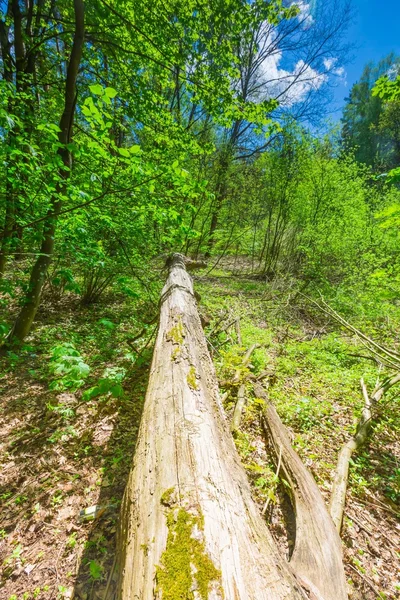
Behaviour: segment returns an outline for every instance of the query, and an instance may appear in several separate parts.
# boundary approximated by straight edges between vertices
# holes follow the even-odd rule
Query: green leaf
[[[118,151],[121,156],[129,158],[130,157],[130,153],[128,149],[126,148],[118,148]]]
[[[90,91],[95,95],[101,96],[104,94],[104,90],[102,86],[99,84],[95,84],[89,86]]]
[[[99,320],[98,323],[111,330],[115,328],[117,326],[113,322],[105,318],[103,318]]]
[[[93,580],[97,580],[101,578],[103,570],[103,568],[100,564],[93,560],[89,562],[89,566],[90,576]]]
[[[129,148],[129,150],[130,154],[134,155],[136,154],[140,154],[142,151],[140,146],[138,145],[134,145]]]
[[[111,99],[116,97],[117,96],[117,92],[114,88],[108,87],[106,87],[104,91],[105,95],[109,98]]]

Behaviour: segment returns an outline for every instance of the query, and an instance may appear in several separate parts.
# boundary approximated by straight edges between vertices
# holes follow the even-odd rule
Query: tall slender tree
[[[66,190],[66,182],[70,175],[72,166],[70,145],[73,135],[73,127],[77,96],[76,84],[83,51],[85,34],[84,0],[74,0],[74,18],[75,28],[71,50],[68,60],[65,82],[64,106],[59,125],[57,156],[59,160],[58,179],[43,225],[43,232],[39,255],[32,269],[28,289],[23,306],[9,334],[9,340],[23,340],[29,331],[39,306],[43,286],[54,251],[57,220],[62,207],[62,200]]]

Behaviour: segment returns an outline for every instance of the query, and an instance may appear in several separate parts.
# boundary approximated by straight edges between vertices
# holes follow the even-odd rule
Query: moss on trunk
[[[222,599],[223,595],[221,584],[221,573],[215,566],[206,551],[203,532],[204,528],[202,515],[191,513],[181,506],[170,506],[170,499],[173,495],[173,491],[169,489],[162,496],[161,503],[168,506],[167,521],[169,529],[166,548],[161,557],[160,564],[156,569],[157,592],[161,594],[163,600],[193,600],[197,598],[207,600],[211,589],[218,589]]]

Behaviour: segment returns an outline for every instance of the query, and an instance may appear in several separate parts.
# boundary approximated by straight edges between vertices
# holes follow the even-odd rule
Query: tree
[[[74,0],[74,13],[75,27],[73,41],[66,72],[65,85],[64,107],[59,124],[57,157],[58,175],[54,190],[43,226],[43,232],[39,255],[32,269],[28,289],[23,306],[9,334],[9,339],[23,340],[29,332],[40,302],[41,293],[48,269],[54,250],[57,219],[62,209],[62,199],[67,190],[66,183],[70,175],[72,165],[69,145],[72,139],[76,101],[76,84],[83,50],[85,30],[84,9],[83,0]]]
[[[388,151],[391,161],[397,166],[400,162],[400,75],[395,79],[389,79],[386,74],[377,81],[371,93],[385,102],[378,126],[378,131],[384,134],[388,140]],[[400,178],[400,167],[394,167],[388,174],[389,181],[398,181]],[[397,67],[392,74],[399,73]]]
[[[355,156],[358,161],[368,165],[379,171],[385,170],[390,159],[387,154],[389,150],[386,133],[379,125],[383,109],[382,99],[372,91],[377,80],[391,70],[396,71],[399,65],[399,59],[394,54],[390,54],[376,64],[370,63],[365,67],[359,82],[353,85],[343,112],[342,122],[343,126],[343,142],[346,149],[354,151]]]
[[[278,122],[289,115],[297,120],[317,121],[323,113],[322,105],[330,79],[341,74],[343,70],[342,62],[347,49],[342,43],[342,37],[350,18],[350,3],[335,0],[332,4],[321,3],[316,12],[310,11],[310,6],[292,4],[290,8],[273,18],[256,24],[248,37],[244,36],[237,47],[237,62],[240,73],[236,86],[239,98],[266,106],[272,112],[271,117],[259,122],[241,117],[233,122],[232,126],[223,130],[218,137],[218,151],[215,160],[215,199],[211,210],[207,253],[210,253],[215,241],[215,235],[222,206],[226,200],[230,163],[234,160],[245,160],[259,154],[267,149],[279,131]],[[282,68],[280,64],[283,56],[286,64],[293,65],[292,70]]]
[[[5,9],[6,16],[15,8],[15,22],[2,25],[2,58],[5,86],[16,110],[2,110],[10,141],[9,148],[14,161],[7,161],[2,264],[12,248],[13,231],[17,228],[28,232],[39,245],[38,258],[31,271],[27,294],[22,300],[22,309],[8,337],[8,343],[23,340],[29,331],[39,305],[43,287],[57,242],[59,219],[102,200],[120,204],[119,193],[134,197],[134,189],[140,187],[149,201],[147,207],[134,199],[133,204],[152,224],[158,252],[166,241],[160,231],[160,225],[181,219],[180,206],[190,212],[190,194],[196,195],[197,182],[189,180],[181,165],[191,155],[204,152],[196,137],[198,130],[195,125],[198,110],[216,121],[230,122],[239,115],[255,121],[264,117],[266,107],[239,98],[231,85],[236,76],[234,45],[260,22],[284,11],[279,2],[267,5],[236,0],[227,5],[218,1],[203,3],[199,11],[194,3],[159,3],[158,9],[145,10],[142,2],[119,1],[111,6],[103,0],[86,3],[86,26],[84,31],[83,18],[75,5],[75,29],[70,29],[71,13],[68,5],[61,1],[51,5],[42,20],[43,2],[31,3],[28,13],[19,11],[19,2],[8,3]],[[21,110],[27,91],[20,89],[19,63],[29,66],[29,99],[35,106],[35,121]],[[10,38],[14,44],[13,52],[22,56],[16,67],[10,74]],[[20,27],[26,28],[29,44],[17,49]],[[52,122],[53,115],[58,109],[62,114],[59,126]],[[110,231],[116,227],[115,210],[108,222]],[[27,210],[16,210],[16,195]],[[160,184],[161,198],[155,191],[156,182]],[[60,93],[60,85],[65,85],[65,99]],[[68,61],[68,70],[64,73],[64,61]],[[19,176],[22,164],[26,170]],[[115,231],[109,235],[116,239]]]

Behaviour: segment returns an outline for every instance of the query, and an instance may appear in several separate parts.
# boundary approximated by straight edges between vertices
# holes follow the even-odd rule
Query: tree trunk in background
[[[217,229],[219,221],[220,213],[226,199],[228,192],[228,173],[234,154],[234,150],[239,128],[239,122],[236,122],[233,128],[225,148],[222,149],[219,161],[215,197],[215,204],[212,210],[210,228],[208,238],[206,256],[210,255],[215,244],[215,233]]]
[[[119,573],[118,596],[119,600],[176,600],[180,599],[247,600],[294,600],[307,598],[293,576],[290,567],[280,555],[268,529],[251,497],[250,488],[227,425],[220,402],[215,372],[207,347],[196,305],[191,278],[187,273],[183,255],[174,255],[170,265],[169,276],[161,296],[160,323],[135,457],[122,504],[119,538]]]
[[[218,226],[220,213],[227,193],[227,178],[228,176],[226,171],[228,167],[228,161],[224,159],[221,163],[216,192],[215,205],[212,212],[211,217],[210,229],[209,230],[206,257],[210,256],[215,243],[215,233]]]
[[[75,29],[73,42],[66,75],[65,100],[64,109],[60,121],[60,127],[59,140],[62,145],[59,149],[58,153],[62,161],[59,173],[61,181],[58,185],[49,207],[47,219],[44,223],[43,234],[39,257],[34,265],[31,273],[28,291],[24,300],[24,304],[7,338],[7,343],[23,340],[29,332],[39,306],[43,285],[45,281],[47,272],[53,256],[57,221],[62,205],[61,197],[65,188],[64,182],[70,177],[71,161],[71,155],[66,146],[71,140],[76,100],[76,84],[84,43],[84,0],[74,0],[75,22]]]
[[[15,217],[15,203],[14,192],[9,178],[7,177],[5,188],[5,208],[4,225],[0,250],[0,279],[4,274],[8,256],[12,243],[13,230]],[[11,45],[9,32],[10,26],[6,23],[12,19],[11,5],[10,1],[7,11],[7,20],[0,20],[0,45],[3,67],[3,78],[8,84],[12,84],[13,78],[13,60],[11,54]],[[8,112],[13,113],[13,103],[9,97],[8,104]],[[15,134],[11,131],[8,135],[7,143],[11,147],[11,141]]]

